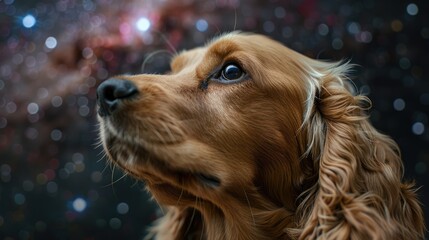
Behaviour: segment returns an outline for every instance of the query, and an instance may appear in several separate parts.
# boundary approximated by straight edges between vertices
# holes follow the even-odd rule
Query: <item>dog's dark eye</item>
[[[230,81],[237,80],[243,77],[244,73],[242,69],[238,66],[234,64],[228,64],[222,69],[221,76],[224,79],[222,80]]]
[[[216,69],[209,77],[200,83],[199,88],[205,90],[203,89],[207,89],[209,81],[213,81],[218,82],[225,84],[229,84],[236,83],[240,82],[248,77],[247,73],[237,64],[235,63],[229,63],[224,65],[222,66],[224,67]]]

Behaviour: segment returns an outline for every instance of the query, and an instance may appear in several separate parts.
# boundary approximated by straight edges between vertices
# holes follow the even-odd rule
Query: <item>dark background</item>
[[[335,60],[347,59],[358,65],[352,77],[359,91],[372,99],[371,121],[381,131],[392,136],[401,146],[405,168],[405,179],[414,179],[421,188],[418,193],[423,204],[429,205],[428,175],[429,159],[429,133],[428,129],[429,95],[429,10],[427,1],[392,1],[388,0],[340,1],[295,0],[291,1],[255,0],[177,1],[173,0],[149,1],[78,0],[39,1],[0,0],[0,239],[141,239],[145,232],[145,227],[160,214],[144,189],[144,184],[123,176],[120,170],[107,164],[98,146],[95,106],[95,88],[105,78],[121,73],[162,72],[168,69],[167,64],[173,52],[203,44],[215,35],[237,29],[265,34],[312,58]],[[428,217],[428,206],[424,213]]]

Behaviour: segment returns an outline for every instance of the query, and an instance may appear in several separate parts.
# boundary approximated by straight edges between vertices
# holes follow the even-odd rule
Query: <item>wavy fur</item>
[[[260,35],[231,33],[209,42],[205,47],[183,52],[173,59],[171,73],[167,75],[138,75],[117,77],[133,82],[139,90],[139,97],[122,101],[120,109],[109,117],[100,117],[102,138],[108,156],[128,173],[146,181],[148,190],[165,209],[166,214],[155,224],[149,236],[158,239],[353,239],[423,239],[425,229],[422,212],[413,183],[402,183],[403,167],[398,146],[391,138],[378,132],[371,124],[366,113],[370,105],[367,97],[353,94],[347,76],[352,66],[348,63],[331,63],[313,60],[293,51],[274,41]],[[233,63],[239,66],[248,74],[243,80],[228,84],[215,79],[226,65]]]
[[[401,179],[403,168],[398,145],[391,139],[375,130],[367,118],[366,111],[371,102],[364,96],[353,96],[349,91],[345,80],[349,66],[345,64],[339,65],[311,61],[307,60],[313,71],[318,72],[320,76],[315,79],[318,90],[310,117],[304,124],[304,128],[308,129],[308,138],[311,139],[309,152],[315,163],[314,167],[318,172],[318,182],[300,197],[307,200],[297,207],[302,216],[301,223],[303,227],[298,239],[422,239],[424,228],[422,222],[422,213],[411,183],[401,183]]]

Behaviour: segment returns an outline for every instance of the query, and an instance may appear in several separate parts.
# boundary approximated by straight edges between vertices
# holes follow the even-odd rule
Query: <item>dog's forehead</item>
[[[209,49],[215,52],[222,53],[226,55],[234,51],[240,50],[249,51],[257,50],[261,50],[266,47],[275,46],[279,47],[279,43],[275,41],[270,38],[263,35],[247,33],[239,33],[233,32],[213,39],[210,43],[209,41],[208,45]]]
[[[188,62],[194,60],[194,61],[199,59],[204,56],[207,52],[222,53],[230,52],[236,49],[236,48],[231,46],[236,44],[235,43],[234,39],[229,35],[221,37],[215,38],[207,44],[205,46],[199,47],[194,48],[189,50],[184,50],[174,57],[172,61],[172,65],[175,62]],[[239,35],[235,35],[233,36],[237,36]]]
[[[205,59],[209,58],[213,61],[213,58],[221,59],[229,54],[242,48],[240,42],[243,41],[243,38],[250,38],[250,36],[244,36],[240,34],[230,33],[213,39],[204,46],[182,51],[182,52],[174,57],[171,62],[171,67],[174,73],[188,67],[193,66],[200,63]]]
[[[225,61],[229,61],[228,58],[234,55],[236,57],[244,53],[248,56],[253,56],[252,58],[265,61],[273,58],[282,56],[284,57],[291,56],[296,54],[289,50],[283,45],[267,37],[258,34],[238,33],[230,33],[222,35],[211,40],[205,46],[183,51],[175,57],[173,59],[170,64],[173,73],[177,73],[186,69],[191,70],[197,70],[197,75],[204,76],[214,68]],[[232,59],[233,61],[237,59]]]

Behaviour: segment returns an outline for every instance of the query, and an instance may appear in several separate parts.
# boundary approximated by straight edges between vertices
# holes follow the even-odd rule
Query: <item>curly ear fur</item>
[[[369,100],[363,96],[355,96],[348,90],[345,75],[351,65],[346,64],[332,64],[307,59],[305,64],[312,76],[310,86],[315,89],[309,99],[309,105],[303,127],[307,132],[308,140],[307,157],[303,161],[311,162],[307,168],[313,168],[312,174],[318,174],[317,180],[312,175],[307,179],[315,179],[310,187],[298,198],[303,201],[298,203],[297,218],[302,220],[298,225],[302,229],[294,233],[301,239],[422,239],[425,229],[422,211],[412,184],[406,183],[401,183],[402,171],[402,163],[398,146],[393,140],[377,131],[369,122],[365,113]]]

